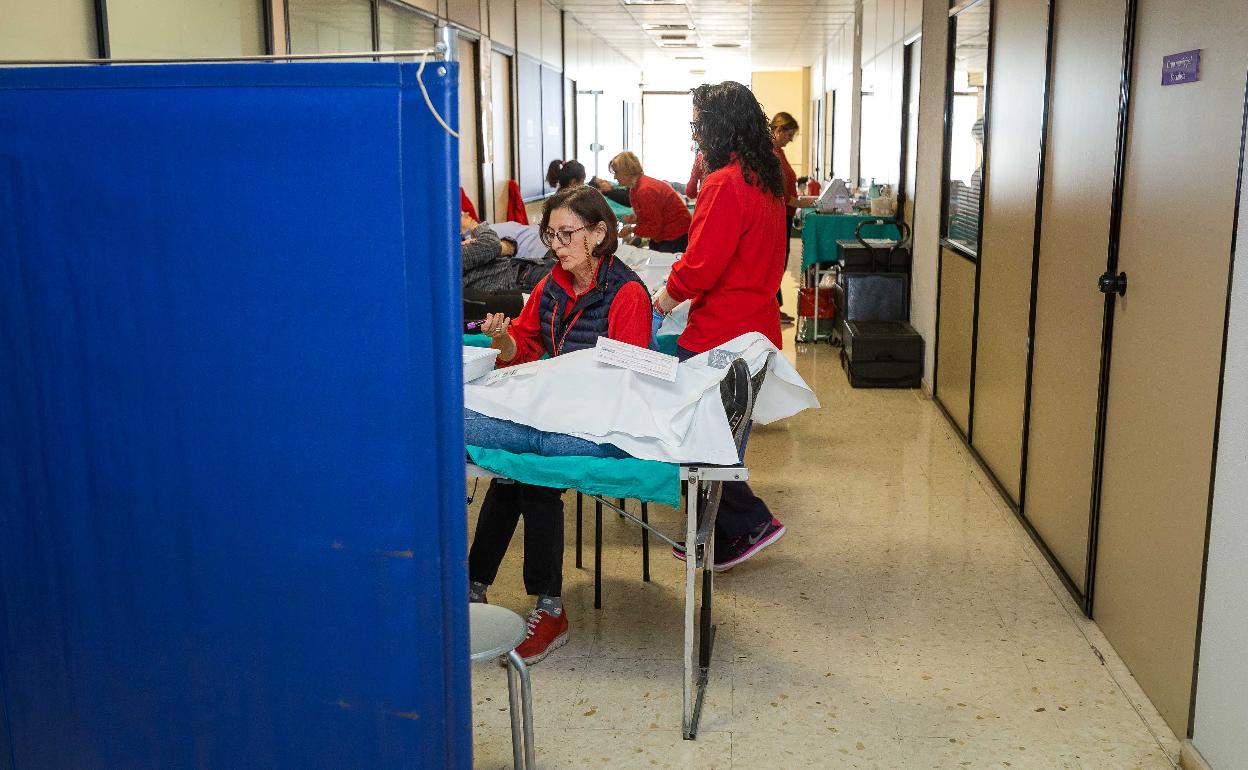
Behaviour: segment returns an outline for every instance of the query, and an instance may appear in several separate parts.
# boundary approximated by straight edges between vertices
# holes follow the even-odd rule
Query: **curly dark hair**
[[[745,178],[748,182],[777,197],[784,198],[783,180],[769,120],[753,93],[745,85],[732,81],[716,84],[704,84],[692,90],[692,102],[698,113],[694,134],[708,173],[728,165],[735,159],[740,160]]]

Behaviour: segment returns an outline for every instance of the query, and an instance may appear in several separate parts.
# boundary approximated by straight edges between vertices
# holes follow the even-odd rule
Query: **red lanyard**
[[[565,329],[564,333],[557,344],[555,340],[555,320],[560,317],[560,309],[556,300],[554,311],[551,321],[551,333],[552,357],[559,355],[568,335],[575,324],[579,319],[585,308],[579,310]]]

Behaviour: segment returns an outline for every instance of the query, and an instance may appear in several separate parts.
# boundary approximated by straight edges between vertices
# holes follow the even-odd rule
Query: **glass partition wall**
[[[945,152],[945,214],[942,225],[942,238],[945,245],[973,258],[978,254],[982,205],[985,152],[985,127],[987,120],[988,60],[991,0],[980,1],[952,8],[950,18],[950,74],[947,96]]]

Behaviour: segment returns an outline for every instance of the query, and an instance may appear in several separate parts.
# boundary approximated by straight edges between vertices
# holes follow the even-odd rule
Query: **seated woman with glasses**
[[[609,168],[621,185],[630,189],[630,201],[635,214],[624,217],[626,226],[621,233],[622,238],[632,235],[649,238],[651,250],[673,253],[682,253],[687,246],[691,216],[685,202],[669,183],[646,176],[636,155],[626,151],[616,155],[609,163]]]
[[[614,254],[618,244],[616,219],[604,197],[591,186],[576,186],[559,191],[545,202],[539,233],[543,242],[552,249],[557,261],[549,276],[539,282],[515,321],[500,313],[488,314],[480,330],[491,337],[491,346],[500,351],[497,365],[508,366],[592,347],[601,336],[643,347],[649,346],[651,334],[651,300],[642,280]],[[563,548],[563,490],[494,479],[485,495],[469,555],[470,600],[486,601],[486,588],[493,582],[521,515],[525,518],[523,578],[527,592],[539,598],[528,619],[528,636],[516,649],[527,664],[537,662],[567,641],[568,622],[561,603]],[[507,440],[496,433],[523,430],[518,426],[468,411],[466,415],[466,443],[481,446],[498,446]],[[584,442],[585,452],[556,449],[554,453],[591,453],[598,448],[601,456],[623,456],[616,449]]]

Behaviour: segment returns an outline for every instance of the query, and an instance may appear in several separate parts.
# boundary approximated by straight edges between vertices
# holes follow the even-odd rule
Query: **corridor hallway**
[[[639,529],[604,511],[603,609],[593,610],[593,508],[586,506],[584,570],[574,568],[575,494],[566,495],[565,603],[570,623],[569,643],[532,668],[539,768],[1044,768],[1170,768],[1180,746],[1094,624],[1084,619],[1044,559],[933,403],[916,390],[851,390],[839,365],[837,347],[793,344],[794,327],[785,328],[785,353],[818,395],[823,408],[754,430],[747,456],[752,485],[789,529],[786,537],[754,559],[715,578],[715,610],[718,634],[698,741],[680,739],[683,567],[657,539],[651,539],[651,583],[642,583]],[[473,668],[474,767],[510,768],[510,737],[504,669],[482,664]],[[520,535],[518,531],[489,600],[523,613],[532,607],[520,580]],[[668,532],[679,532],[684,521],[666,506],[652,506],[651,515]],[[786,311],[796,312],[795,267],[784,283]],[[470,508],[469,534],[486,487],[481,484]],[[797,240],[790,265],[800,264]]]

